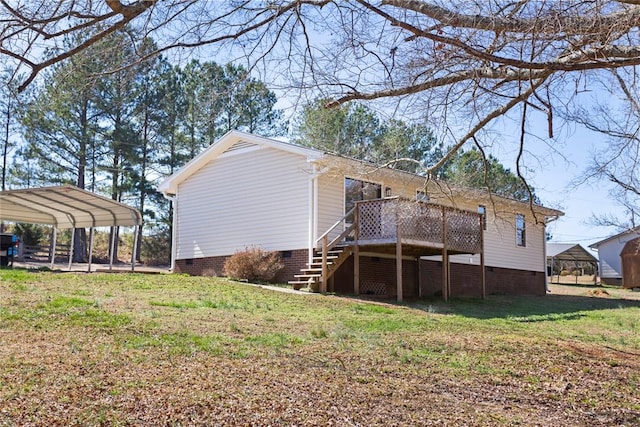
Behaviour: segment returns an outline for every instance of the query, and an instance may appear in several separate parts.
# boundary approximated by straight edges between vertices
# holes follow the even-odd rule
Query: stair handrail
[[[316,249],[320,243],[332,232],[345,221],[347,217],[354,213],[356,209],[355,205],[354,207],[335,223],[324,233],[316,239],[315,244]],[[340,239],[346,236],[343,236],[344,232],[330,243],[334,243],[335,240]],[[347,230],[352,231],[354,225],[353,223]]]
[[[328,239],[331,232],[343,223],[348,216],[355,212],[357,205],[349,211],[315,241],[316,248],[320,242],[321,244],[322,265],[321,276],[320,292],[325,293],[327,290],[328,268],[328,251],[333,248],[336,244],[350,233],[354,228],[356,224],[353,224],[342,232],[338,237],[329,242]]]

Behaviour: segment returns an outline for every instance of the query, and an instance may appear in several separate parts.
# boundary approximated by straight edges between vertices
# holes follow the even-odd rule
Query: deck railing
[[[441,247],[446,244],[447,250],[466,253],[479,253],[482,249],[482,219],[481,214],[436,204],[400,198],[389,198],[356,202],[356,213],[359,241],[380,242],[392,241],[398,238],[403,242],[423,243]]]

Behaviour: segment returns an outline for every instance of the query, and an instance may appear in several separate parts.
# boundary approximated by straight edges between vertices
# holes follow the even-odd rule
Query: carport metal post
[[[135,226],[134,239],[132,255],[131,260],[131,271],[135,271],[135,258],[137,250],[138,244],[138,236],[140,232],[140,225],[136,225],[138,226]]]
[[[92,226],[90,229],[90,242],[89,251],[88,268],[87,272],[91,273],[92,261],[93,248],[94,240],[94,229]]]
[[[113,226],[110,228],[111,232],[111,240],[110,247],[111,245],[110,252],[110,263],[109,268],[110,272],[112,270],[114,257],[116,242],[116,228],[117,227]]]
[[[52,240],[52,244],[50,258],[51,258],[50,263],[50,269],[53,270],[54,268],[55,257],[57,241],[57,226],[54,226],[53,229]]]
[[[73,228],[69,231],[71,231],[71,241],[69,251],[69,255],[68,270],[71,271],[74,252],[75,238],[75,228]]]

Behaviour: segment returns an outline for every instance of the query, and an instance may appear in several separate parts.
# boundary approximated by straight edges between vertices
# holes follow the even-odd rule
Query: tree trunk
[[[5,118],[6,120],[5,125],[3,153],[2,168],[2,174],[1,189],[3,192],[6,188],[6,172],[8,152],[9,142],[10,123],[11,115],[11,102],[10,98],[7,102],[6,114]]]
[[[6,188],[6,173],[8,152],[9,142],[10,120],[11,116],[11,102],[10,98],[7,102],[6,114],[5,133],[3,149],[2,170],[1,185],[1,189],[3,192]],[[4,222],[0,221],[0,233],[4,231]]]
[[[87,151],[89,135],[88,129],[89,123],[88,116],[89,102],[87,94],[83,94],[82,112],[80,117],[81,133],[80,144],[78,154],[78,167],[76,184],[78,188],[85,189],[85,177],[87,161]],[[87,236],[85,228],[78,228],[73,230],[74,233],[73,262],[87,262]]]

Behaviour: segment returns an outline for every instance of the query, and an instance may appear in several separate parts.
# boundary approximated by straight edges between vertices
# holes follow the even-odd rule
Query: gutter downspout
[[[317,231],[317,167],[314,161],[308,158],[308,161],[312,162],[312,173],[308,185],[308,262],[310,266],[313,260],[315,242],[315,238]]]
[[[172,208],[173,212],[172,223],[171,248],[170,261],[170,272],[175,272],[176,259],[177,253],[177,244],[176,246],[177,238],[177,207],[177,192],[174,194],[168,193],[163,190],[162,193],[164,198],[170,201]]]
[[[177,213],[178,212],[177,207],[177,195],[174,195],[169,198],[173,207],[172,227],[171,246],[171,264],[170,271],[175,273],[177,250],[177,234],[178,230]]]

